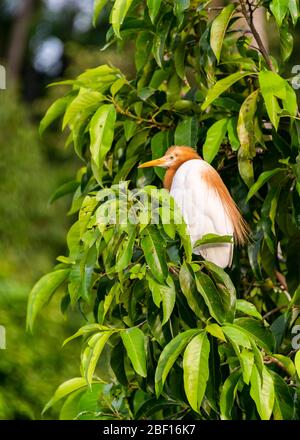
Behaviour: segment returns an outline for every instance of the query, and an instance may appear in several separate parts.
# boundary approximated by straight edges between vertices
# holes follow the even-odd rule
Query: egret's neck
[[[168,168],[165,175],[163,183],[165,190],[166,188],[169,192],[170,191],[173,179],[175,174],[177,170],[177,168],[173,167],[175,168]]]

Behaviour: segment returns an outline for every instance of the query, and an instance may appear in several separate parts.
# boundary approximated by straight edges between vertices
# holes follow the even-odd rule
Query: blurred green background
[[[74,220],[66,215],[72,201],[66,197],[50,205],[49,200],[56,188],[73,178],[81,164],[76,159],[72,151],[64,148],[65,133],[62,134],[58,123],[40,139],[38,133],[38,123],[51,102],[63,92],[62,87],[46,88],[47,84],[58,79],[74,77],[85,69],[105,63],[116,64],[131,76],[132,70],[130,48],[125,48],[128,56],[124,57],[124,46],[104,53],[100,49],[105,45],[105,35],[108,28],[108,10],[102,12],[96,30],[92,26],[93,0],[0,0],[0,64],[5,66],[7,75],[7,89],[0,92],[0,324],[6,328],[6,350],[0,350],[0,419],[40,419],[42,409],[53,393],[58,384],[71,377],[79,375],[79,347],[72,346],[61,349],[62,341],[77,329],[82,318],[77,309],[67,316],[58,315],[61,297],[56,295],[40,317],[33,336],[25,331],[25,322],[28,293],[36,280],[54,266],[56,256],[65,254],[65,238],[68,227]],[[58,418],[58,412],[47,413],[47,418]]]
[[[121,68],[131,78],[134,74],[132,47],[121,43],[117,47],[109,47],[104,53],[100,50],[105,44],[105,35],[108,29],[108,8],[104,9],[99,18],[97,28],[92,27],[93,0],[0,0],[0,64],[6,67],[7,75],[7,90],[0,90],[0,325],[6,326],[7,340],[7,350],[0,350],[0,419],[40,419],[42,409],[60,383],[79,374],[79,346],[73,345],[60,349],[63,340],[75,331],[82,319],[79,311],[75,310],[66,316],[57,314],[61,297],[55,296],[39,318],[34,335],[25,332],[25,319],[28,293],[36,280],[54,266],[56,256],[65,254],[65,238],[68,227],[74,220],[66,215],[72,201],[66,197],[53,204],[48,203],[51,195],[61,184],[73,179],[80,165],[72,151],[63,147],[67,133],[62,134],[58,123],[40,139],[38,133],[38,123],[51,102],[63,92],[62,86],[46,88],[48,84],[56,80],[73,77],[85,69],[105,63],[110,63]],[[285,76],[291,76],[291,66],[300,64],[298,47],[300,40],[298,31],[294,55],[286,69]],[[47,413],[47,418],[55,419],[59,414],[54,410]],[[275,54],[278,49],[271,40],[270,47]]]

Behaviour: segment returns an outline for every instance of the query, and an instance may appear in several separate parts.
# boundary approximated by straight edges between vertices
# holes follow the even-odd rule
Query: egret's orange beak
[[[155,166],[160,167],[165,167],[166,165],[166,158],[165,156],[161,157],[161,158],[146,162],[138,166],[138,168],[155,167]]]

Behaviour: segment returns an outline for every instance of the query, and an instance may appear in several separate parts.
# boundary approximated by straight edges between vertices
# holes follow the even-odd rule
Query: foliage
[[[282,53],[279,59],[269,56],[256,31],[252,5],[245,0],[227,5],[214,19],[208,17],[208,1],[154,1],[116,0],[112,8],[106,45],[130,39],[135,42],[136,77],[130,81],[115,67],[104,65],[88,70],[64,84],[72,89],[52,105],[41,122],[43,130],[58,117],[63,116],[63,128],[70,127],[69,141],[84,163],[74,183],[60,190],[59,194],[74,192],[71,210],[77,217],[67,236],[69,255],[58,257],[59,264],[32,289],[28,306],[28,327],[32,329],[37,313],[59,285],[65,287],[64,308],[79,304],[89,321],[66,341],[82,337],[81,378],[75,378],[61,385],[45,409],[66,397],[61,418],[110,418],[291,419],[299,417],[297,375],[293,360],[295,351],[291,344],[292,326],[297,323],[299,311],[299,222],[300,172],[298,107],[295,92],[283,75],[284,64],[290,54],[286,49],[299,15],[298,2],[264,1],[263,6],[280,32]],[[232,269],[227,273],[216,265],[195,258],[180,214],[168,192],[160,188],[163,172],[137,168],[138,164],[147,159],[160,157],[173,144],[195,147],[219,171],[251,227],[252,235],[247,249],[236,249]],[[234,25],[241,14],[245,17],[259,49],[253,48],[251,38]],[[95,21],[102,7],[108,2],[95,2]],[[149,213],[148,206],[150,197],[156,208]]]
[[[66,350],[63,354],[56,349],[70,333],[80,324],[71,314],[64,326],[63,319],[56,312],[59,305],[59,298],[48,308],[40,327],[39,335],[33,336],[25,332],[26,305],[29,291],[34,281],[52,266],[57,248],[64,248],[64,232],[68,224],[64,215],[67,204],[61,202],[56,205],[47,205],[51,192],[67,174],[71,175],[70,164],[57,168],[48,160],[39,140],[37,132],[31,120],[31,113],[12,90],[1,91],[0,102],[0,148],[1,152],[0,169],[0,183],[1,189],[0,212],[0,324],[6,328],[6,350],[0,350],[0,419],[32,419],[41,418],[41,408],[57,384],[57,380],[63,381],[70,375],[76,374],[74,363],[77,354],[75,349]],[[46,417],[57,418],[58,408],[54,408]]]

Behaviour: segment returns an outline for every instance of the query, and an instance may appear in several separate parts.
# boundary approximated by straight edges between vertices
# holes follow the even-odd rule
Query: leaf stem
[[[254,24],[253,13],[256,9],[255,5],[251,4],[250,0],[240,0],[241,10],[244,17],[249,27],[261,53],[271,71],[275,72],[275,69],[271,59]]]

